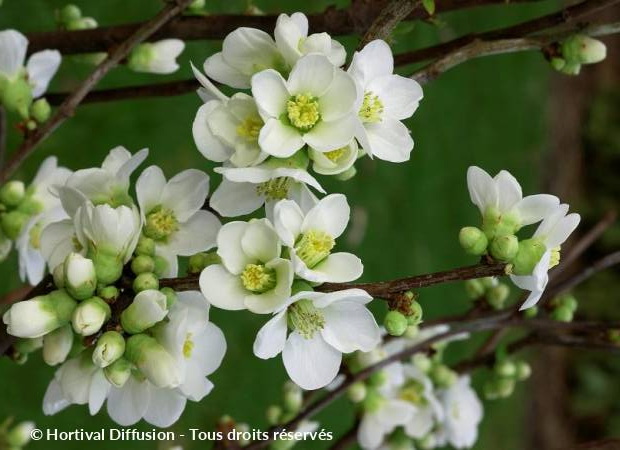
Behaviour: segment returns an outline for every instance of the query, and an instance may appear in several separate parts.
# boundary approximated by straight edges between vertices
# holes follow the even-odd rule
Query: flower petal
[[[311,339],[306,339],[294,330],[289,336],[284,346],[282,353],[282,359],[288,374],[293,381],[302,388],[308,390],[312,390],[322,388],[331,382],[336,376],[339,370],[342,358],[342,354],[338,351],[326,343],[319,333],[315,333]]]
[[[264,197],[259,196],[256,191],[256,185],[252,183],[234,182],[224,178],[218,187],[213,193],[210,199],[210,206],[223,217],[234,217],[249,214],[262,206],[264,202]]]
[[[259,135],[259,145],[262,151],[279,158],[286,158],[291,156],[304,146],[304,139],[297,129],[283,123],[278,119],[270,118],[261,129]]]
[[[326,56],[317,54],[310,54],[299,59],[293,68],[289,76],[287,86],[291,95],[302,94],[310,94],[315,97],[321,97],[326,94],[334,78],[336,69],[327,58]]]
[[[393,74],[393,58],[391,50],[388,44],[382,40],[374,40],[366,45],[361,51],[355,53],[348,71],[353,76],[357,79],[361,86],[365,88],[368,83],[374,79],[381,76]]]
[[[267,263],[273,259],[279,257],[281,249],[281,245],[275,230],[271,224],[266,218],[249,221],[241,238],[241,247],[246,255],[250,258],[263,263]]]
[[[224,59],[222,52],[219,52],[206,59],[203,68],[207,75],[214,80],[232,87],[240,89],[245,89],[250,87],[250,76],[241,72],[227,63]]]
[[[136,194],[139,206],[143,216],[149,213],[152,209],[161,204],[161,196],[166,184],[166,179],[162,170],[158,167],[153,165],[144,170],[136,181]]]
[[[505,170],[501,170],[494,178],[497,187],[498,195],[498,206],[500,211],[510,211],[522,198],[522,189],[515,177]]]
[[[347,226],[350,216],[350,208],[346,198],[343,194],[330,194],[319,201],[317,205],[309,211],[303,221],[301,228],[301,233],[313,230],[319,230],[325,232],[335,239],[342,235]]]
[[[286,111],[286,103],[291,95],[287,88],[286,83],[281,74],[274,70],[270,69],[259,72],[252,77],[252,94],[255,100],[260,113],[265,121],[270,117],[277,118]]]
[[[498,198],[498,192],[494,180],[487,172],[476,166],[472,166],[468,168],[467,175],[467,182],[471,200],[479,209],[483,215],[489,206],[497,206]]]
[[[337,69],[334,74],[333,80],[325,94],[321,97],[319,102],[322,121],[333,121],[341,118],[346,115],[355,112],[354,109],[357,104],[358,94],[357,87],[352,77],[341,69]]]
[[[124,426],[132,425],[138,422],[143,416],[149,404],[150,398],[149,382],[145,381],[138,381],[132,375],[122,388],[117,388],[113,387],[110,391],[107,402],[107,410],[110,417],[118,424]]]
[[[254,342],[253,349],[255,355],[262,359],[269,359],[274,357],[281,353],[285,345],[288,328],[287,327],[287,318],[286,311],[281,311],[266,323],[259,331]]]
[[[28,43],[27,38],[21,33],[14,29],[11,29],[0,32],[0,73],[5,74],[7,77],[12,78],[24,64]]]
[[[357,121],[354,115],[350,114],[336,120],[330,121],[321,121],[308,132],[303,135],[303,140],[311,147],[319,151],[325,152],[337,149],[348,145],[353,138],[357,129],[356,125]]]
[[[219,220],[212,212],[201,210],[198,211],[184,223],[180,226],[179,230],[169,237],[166,247],[176,255],[183,256],[190,256],[196,253],[209,250],[215,246],[218,233],[222,225]]]
[[[253,258],[249,257],[244,251],[241,242],[248,226],[248,222],[234,221],[223,225],[220,230],[217,237],[218,254],[222,259],[223,264],[229,272],[238,275],[244,270],[247,264],[256,262]]]
[[[546,245],[550,248],[554,248],[559,246],[564,243],[580,223],[580,214],[572,213],[562,218],[556,225],[546,239]]]
[[[152,388],[152,390],[148,407],[144,414],[144,420],[151,424],[162,428],[166,428],[172,425],[179,419],[185,408],[187,399],[174,390],[170,389],[162,389]]]
[[[216,162],[223,162],[229,159],[231,153],[230,149],[213,134],[208,124],[208,120],[212,112],[222,104],[219,100],[213,100],[206,103],[199,108],[193,121],[192,130],[194,141],[198,149],[206,159]]]
[[[325,321],[325,325],[321,333],[326,342],[343,353],[349,353],[359,350],[364,352],[368,352],[376,347],[380,341],[380,330],[372,314],[365,306],[355,302],[341,301],[332,304],[322,310]]]
[[[524,226],[538,222],[545,218],[548,214],[559,206],[559,200],[556,196],[547,194],[538,194],[525,197],[515,205],[515,208],[518,213],[521,220],[521,224]]]
[[[408,161],[414,146],[409,130],[403,123],[395,119],[385,116],[381,122],[365,124],[368,141],[371,149],[372,155],[380,159],[391,162],[401,162]]]
[[[301,229],[304,218],[303,212],[297,204],[291,200],[281,200],[275,204],[274,211],[274,226],[279,237],[286,246],[293,247],[297,236],[301,233]]]
[[[379,77],[371,81],[366,87],[366,91],[369,91],[378,96],[383,106],[383,113],[387,116],[399,120],[403,120],[411,117],[418,107],[420,102],[423,97],[423,92],[421,87],[415,80],[394,74]]]
[[[217,264],[206,267],[201,274],[199,282],[201,291],[204,296],[212,305],[222,309],[231,310],[240,310],[245,309],[244,299],[247,294],[241,283],[239,277],[231,274],[221,265]]]
[[[44,50],[31,55],[27,63],[26,67],[30,84],[33,86],[33,97],[36,98],[42,95],[46,90],[50,81],[56,73],[61,62],[61,53],[55,50]]]
[[[188,169],[179,173],[169,180],[162,192],[161,200],[161,204],[173,210],[178,221],[183,222],[187,220],[203,207],[205,201],[209,190],[209,177],[205,172],[194,169]]]

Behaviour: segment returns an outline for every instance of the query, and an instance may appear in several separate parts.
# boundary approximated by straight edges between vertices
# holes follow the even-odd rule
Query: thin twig
[[[34,150],[42,141],[48,137],[69,117],[73,115],[75,110],[84,98],[107,73],[130,53],[134,47],[152,35],[159,29],[178,15],[190,4],[192,0],[177,0],[167,4],[167,6],[151,20],[145,23],[128,36],[126,40],[109,52],[107,57],[60,106],[54,115],[23,142],[13,155],[7,166],[0,173],[0,182],[5,181]]]
[[[421,8],[421,2],[418,0],[391,0],[380,12],[370,25],[360,41],[358,47],[360,49],[373,40],[378,39],[387,40],[397,25],[404,20],[415,10]]]

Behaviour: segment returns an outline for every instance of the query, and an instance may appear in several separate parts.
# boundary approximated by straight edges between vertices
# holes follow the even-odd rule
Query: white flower
[[[70,169],[58,165],[56,157],[48,157],[42,163],[27,191],[28,200],[35,204],[31,206],[39,212],[52,209],[60,205],[58,197],[52,193],[51,189],[53,186],[65,184],[72,172]]]
[[[290,261],[280,257],[282,246],[272,225],[267,219],[256,219],[249,222],[236,221],[224,224],[217,235],[218,253],[222,260],[222,264],[214,264],[205,268],[200,277],[200,285],[202,293],[210,303],[217,307],[230,310],[246,309],[259,314],[270,313],[282,307],[290,296],[294,273]]]
[[[343,353],[350,353],[357,350],[370,351],[380,342],[380,332],[373,316],[365,306],[373,298],[364,291],[359,289],[351,289],[330,293],[300,292],[291,297],[286,303],[276,310],[274,317],[261,328],[254,343],[254,354],[263,359],[273,358],[281,353],[286,370],[291,379],[302,388],[309,390],[322,388],[332,382],[338,373]],[[289,323],[292,331],[287,336]]]
[[[41,96],[45,91],[51,79],[57,71],[61,61],[61,56],[59,52],[55,50],[46,50],[35,53],[30,56],[25,66],[26,56],[28,41],[26,37],[18,31],[10,29],[0,32],[0,76],[12,81],[16,78],[22,75],[25,68],[26,78],[32,89],[32,96],[35,98]]]
[[[316,150],[326,152],[337,149],[349,144],[355,133],[355,113],[357,106],[357,89],[352,77],[342,70],[333,66],[325,56],[314,54],[302,57],[296,64],[286,81],[279,72],[271,69],[260,72],[252,77],[252,92],[265,125],[261,128],[258,141],[262,150],[270,155],[283,158],[291,156],[306,144]]]
[[[215,244],[216,236],[221,224],[214,214],[202,209],[208,194],[209,186],[209,176],[203,172],[193,169],[186,170],[176,175],[167,182],[161,168],[152,165],[142,173],[136,183],[136,193],[144,224],[143,234],[156,241],[157,253],[168,261],[168,272],[166,276],[173,277],[177,275],[177,256],[187,256],[211,249]]]
[[[412,116],[423,96],[422,88],[416,81],[393,73],[394,63],[392,53],[388,44],[380,39],[369,43],[360,51],[355,53],[348,71],[358,83],[360,95],[363,96],[358,114],[359,121],[356,136],[364,150],[370,155],[390,162],[402,162],[408,160],[414,144],[408,129],[401,121]]]
[[[372,402],[366,402],[367,405],[361,419],[357,434],[357,439],[360,446],[365,450],[369,450],[379,448],[387,434],[391,433],[396,427],[405,425],[410,420],[415,408],[409,403],[403,400],[397,398],[383,397],[375,391],[370,391],[369,394],[375,396]]]
[[[435,395],[432,383],[428,376],[421,372],[412,365],[408,364],[404,368],[407,380],[399,393],[399,397],[403,400],[410,402],[415,408],[408,422],[404,425],[404,429],[407,435],[415,439],[420,439],[426,436],[432,429],[436,422],[442,422],[444,415],[443,407]]]
[[[344,172],[353,166],[359,155],[358,142],[354,139],[349,144],[338,149],[327,152],[320,152],[310,148],[309,155],[313,162],[313,166],[312,167],[315,172],[325,175],[335,175]]]
[[[72,347],[74,338],[71,325],[67,324],[47,334],[43,338],[43,348],[42,352],[44,361],[51,366],[57,365],[65,361]]]
[[[530,291],[529,296],[519,309],[520,310],[525,310],[535,305],[540,299],[545,290],[549,280],[548,272],[551,259],[551,251],[546,251],[536,265],[531,275],[511,275],[510,278],[516,286],[524,290]]]
[[[226,167],[216,168],[215,171],[222,174],[224,178],[212,195],[210,201],[210,206],[221,215],[225,217],[232,217],[249,214],[266,204],[267,210],[267,216],[269,218],[276,202],[287,198],[293,200],[304,208],[313,206],[318,201],[314,195],[307,186],[311,186],[321,193],[325,192],[317,180],[304,169],[293,167],[279,167],[277,162],[268,161],[256,167],[238,168],[230,168]]]
[[[456,448],[468,448],[473,446],[477,439],[478,433],[478,427],[483,415],[483,407],[475,391],[471,388],[469,376],[462,376],[450,387],[440,392],[439,397],[445,413],[442,425],[442,434],[449,444]]]
[[[326,282],[348,282],[359,278],[364,270],[361,260],[353,254],[343,252],[331,253],[336,240],[344,231],[350,218],[350,209],[345,196],[341,194],[331,194],[320,200],[314,207],[304,214],[300,207],[294,202],[289,200],[282,200],[275,205],[274,212],[274,226],[281,240],[290,250],[290,257],[296,274],[300,277],[311,282],[321,283]]]
[[[128,67],[137,72],[143,72],[159,74],[170,74],[176,72],[179,66],[176,60],[178,56],[182,53],[185,47],[185,43],[181,40],[177,39],[167,39],[156,42],[141,44],[133,50],[128,59]]]
[[[308,20],[304,13],[297,12],[289,16],[286,14],[280,14],[277,20],[274,32],[275,42],[278,49],[281,53],[288,64],[293,67],[299,58],[310,53],[325,55],[333,65],[337,67],[344,65],[346,57],[346,51],[342,45],[337,41],[333,39],[326,33],[316,33],[308,36]]]
[[[559,200],[556,196],[545,194],[540,194],[523,197],[520,184],[509,172],[502,170],[493,179],[488,173],[476,166],[470,166],[467,172],[467,182],[471,200],[479,209],[485,222],[483,226],[485,232],[502,227],[502,231],[511,235],[523,226],[529,225],[540,221],[556,209],[559,204]]]
[[[110,390],[110,384],[104,376],[103,370],[93,364],[90,352],[86,351],[78,356],[64,363],[56,372],[45,394],[43,402],[43,411],[45,415],[53,415],[72,404],[88,404],[90,414],[95,415],[101,408]]]

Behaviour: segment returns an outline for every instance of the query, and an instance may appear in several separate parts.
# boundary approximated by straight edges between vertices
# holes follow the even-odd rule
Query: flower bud
[[[73,332],[71,325],[67,324],[49,333],[43,337],[43,358],[46,363],[51,366],[55,366],[64,362],[67,358],[72,348],[74,339]]]
[[[117,360],[122,357],[125,350],[125,341],[122,335],[115,331],[109,331],[102,334],[97,341],[97,343],[92,356],[94,364],[99,367],[104,368],[115,362]]]
[[[565,306],[559,306],[552,311],[551,315],[552,319],[562,322],[572,322],[574,315],[574,311],[569,308]]]
[[[284,406],[287,411],[296,413],[300,410],[303,402],[303,393],[300,387],[294,383],[289,380],[284,386]]]
[[[375,372],[367,379],[369,385],[376,388],[376,387],[380,387],[384,385],[388,380],[388,376],[386,372],[384,370],[380,370]]]
[[[107,380],[113,385],[118,388],[123,387],[124,385],[131,375],[133,365],[130,362],[123,358],[118,359],[110,365],[104,368],[104,374]]]
[[[568,294],[564,294],[556,299],[556,303],[558,306],[562,306],[574,312],[576,311],[578,307],[578,303],[576,298],[572,295]]]
[[[66,258],[64,264],[64,284],[67,291],[71,296],[79,300],[84,300],[92,297],[95,292],[97,284],[96,270],[92,260],[88,259],[77,253],[71,253]]]
[[[155,263],[155,268],[154,272],[156,276],[161,277],[163,276],[168,269],[168,263],[166,259],[160,256],[156,256],[153,258]]]
[[[149,256],[143,255],[138,255],[132,259],[131,265],[131,269],[133,273],[137,275],[149,272],[153,272],[155,268],[155,264],[153,259]]]
[[[421,305],[415,300],[411,302],[410,309],[410,313],[407,317],[408,325],[412,325],[417,326],[422,322],[423,312]]]
[[[479,256],[485,253],[488,245],[488,240],[483,231],[475,227],[463,227],[459,233],[459,240],[460,244],[467,254]]]
[[[145,290],[136,295],[133,301],[121,314],[121,325],[126,332],[132,334],[137,334],[153,326],[164,319],[168,311],[167,306],[167,300],[165,295],[159,291],[155,290]]]
[[[273,426],[278,424],[282,416],[282,409],[280,406],[276,405],[272,405],[267,408],[266,413],[266,417],[268,424]]]
[[[24,119],[28,119],[29,113],[29,108],[32,101],[32,88],[26,79],[22,76],[19,76],[14,79],[7,82],[2,90],[1,102],[8,111],[16,112],[18,114]]]
[[[576,34],[566,39],[562,42],[561,49],[563,57],[567,60],[568,63],[587,64],[597,63],[605,59],[606,55],[606,48],[605,44],[598,40],[582,34]]]
[[[356,166],[351,166],[346,170],[342,172],[335,175],[335,178],[340,181],[347,181],[351,179],[356,176],[358,170],[354,167]]]
[[[523,314],[525,318],[529,319],[534,318],[537,316],[538,312],[538,308],[537,306],[533,306],[533,307],[527,309],[523,311]]]
[[[159,289],[159,281],[157,277],[154,273],[148,272],[139,274],[134,280],[133,284],[133,288],[134,292],[138,293],[147,290],[155,290]]]
[[[388,333],[393,336],[402,336],[406,330],[408,325],[408,320],[401,312],[394,310],[387,312],[384,321],[384,325]]]
[[[84,336],[90,336],[98,332],[106,321],[111,317],[111,311],[109,306],[105,301],[98,297],[92,297],[78,304],[73,313],[72,322],[74,331],[78,334]]]
[[[457,380],[458,376],[455,372],[445,365],[441,364],[433,366],[430,372],[430,375],[434,383],[439,386],[446,388],[452,386]]]
[[[581,64],[575,63],[568,63],[564,65],[564,67],[559,71],[562,73],[566,75],[570,75],[575,76],[580,74],[581,68]]]
[[[200,11],[204,9],[206,4],[206,0],[193,0],[188,7],[188,11],[189,10],[193,12]]]
[[[362,382],[356,382],[351,385],[347,390],[347,395],[350,401],[354,403],[360,403],[365,399],[367,391],[365,384]]]
[[[516,364],[509,360],[504,360],[497,363],[494,368],[495,373],[501,377],[511,378],[515,376],[516,372]]]
[[[18,424],[11,429],[6,435],[6,441],[9,449],[20,449],[25,446],[30,442],[31,438],[31,434],[35,427],[35,423],[30,421],[26,421]]]
[[[80,19],[83,16],[79,7],[73,4],[67,4],[62,8],[56,11],[57,21],[62,24],[66,24],[72,21]]]
[[[2,230],[7,237],[12,240],[16,240],[19,235],[20,235],[23,228],[30,218],[29,216],[17,210],[8,212],[2,215],[1,222]]]
[[[519,241],[515,235],[504,235],[496,237],[492,240],[489,248],[491,256],[498,261],[507,262],[511,261],[517,253],[519,248]]]
[[[381,407],[384,402],[384,398],[374,389],[368,389],[364,400],[362,404],[363,410],[368,413],[376,412]]]
[[[513,267],[513,273],[516,275],[528,275],[532,273],[534,268],[542,257],[546,249],[542,242],[534,238],[530,239],[527,239],[520,242],[518,251],[512,261]]]
[[[18,337],[34,338],[43,336],[48,333],[68,323],[77,304],[78,303],[63,290],[54,291],[47,295],[36,297],[30,300],[20,302],[13,304],[9,310],[3,316],[3,321],[7,326],[7,332],[12,335]]]
[[[160,288],[160,292],[166,296],[166,302],[167,308],[169,311],[176,302],[178,298],[176,291],[173,289],[169,287],[165,287],[161,289]]]
[[[58,264],[54,269],[52,274],[53,276],[54,285],[59,289],[63,289],[65,285],[64,264]]]
[[[109,285],[114,283],[121,277],[123,268],[123,262],[116,256],[102,251],[98,251],[88,255],[92,260],[94,264],[96,272],[96,276],[99,283],[103,285]]]
[[[8,181],[0,190],[0,202],[7,206],[14,207],[18,205],[24,198],[26,189],[24,183],[20,181]]]
[[[46,99],[42,98],[33,102],[30,108],[30,115],[36,122],[40,123],[44,123],[49,119],[51,112],[51,108],[49,104]]]
[[[211,265],[220,263],[221,259],[217,253],[213,252],[208,253],[202,252],[191,256],[189,259],[188,273],[195,274],[202,272],[203,269]]]
[[[408,325],[408,326],[403,336],[408,339],[413,339],[417,337],[419,333],[419,327],[416,325]]]
[[[490,306],[497,310],[503,308],[505,302],[508,297],[510,290],[508,286],[503,283],[497,285],[488,289],[486,295],[486,299]]]
[[[153,338],[144,334],[138,334],[131,337],[127,340],[125,358],[137,366],[144,376],[156,386],[162,388],[173,388],[178,386],[181,382],[181,374],[176,360]]]
[[[498,378],[496,381],[496,387],[499,398],[506,398],[510,396],[514,392],[515,384],[515,380],[511,378]]]
[[[471,279],[464,282],[466,283],[464,284],[467,295],[470,299],[475,300],[483,296],[485,292],[485,288],[482,282],[478,279]]]
[[[531,366],[525,361],[518,361],[516,364],[516,377],[519,381],[523,381],[529,378],[531,374]]]
[[[119,295],[119,291],[117,287],[113,286],[106,286],[98,288],[97,292],[97,296],[98,296],[108,303],[111,304],[115,302]]]
[[[432,366],[432,362],[430,358],[426,354],[422,353],[417,353],[412,356],[412,362],[415,367],[422,372],[426,373],[430,370]]]
[[[142,234],[139,238],[135,251],[135,254],[138,255],[151,256],[151,257],[155,256],[155,242],[154,240],[143,235]]]

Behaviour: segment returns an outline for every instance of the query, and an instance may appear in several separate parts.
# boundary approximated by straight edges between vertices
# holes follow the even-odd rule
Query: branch
[[[417,0],[391,0],[374,20],[360,41],[358,47],[360,49],[373,40],[378,39],[387,40],[396,26],[402,21],[406,19],[415,9],[420,9],[421,3]]]
[[[57,49],[63,54],[75,54],[108,51],[126,40],[141,27],[144,23],[136,23],[116,26],[102,27],[90,30],[70,31],[65,30],[29,33],[29,52],[33,53],[45,49]],[[157,40],[167,38],[175,38],[183,40],[222,39],[229,33],[240,27],[248,27],[257,28],[267,32],[273,32],[278,15],[272,14],[262,16],[240,15],[216,15],[183,17],[168,24],[147,38],[147,40]],[[349,8],[343,9],[328,8],[322,13],[308,15],[310,29],[335,35],[342,35],[364,32],[386,5],[387,0],[354,0]],[[437,13],[495,4],[507,4],[506,0],[441,0],[436,3]],[[410,20],[428,19],[429,15],[423,10],[416,10],[406,18]],[[509,4],[533,2],[540,0],[511,0]]]
[[[0,105],[0,169],[3,167],[6,154],[7,127],[6,117],[6,113],[3,107]]]
[[[190,4],[192,0],[176,0],[169,4],[151,20],[140,26],[121,43],[110,52],[107,57],[60,106],[54,115],[44,124],[25,140],[13,155],[7,166],[0,172],[0,182],[4,181],[11,176],[23,161],[34,151],[38,144],[51,135],[66,119],[74,114],[75,109],[100,80],[115,66],[129,54],[134,47],[155,33],[159,29],[179,14]]]

